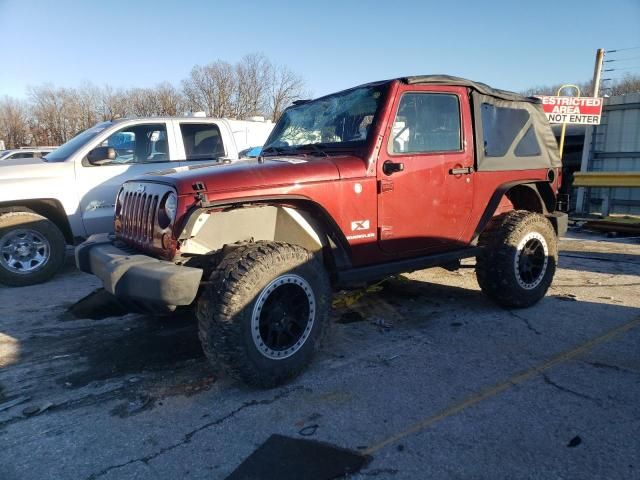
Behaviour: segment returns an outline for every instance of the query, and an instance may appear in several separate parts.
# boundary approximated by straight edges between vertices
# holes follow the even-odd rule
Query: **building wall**
[[[602,121],[600,125],[588,128],[585,137],[585,145],[581,170],[586,171],[640,171],[640,93],[634,93],[605,99]],[[640,188],[615,188],[610,191],[610,211],[614,214],[627,214],[640,215]],[[582,206],[583,213],[600,213],[603,201],[607,193],[607,189],[597,188],[591,188],[578,195],[578,210]]]

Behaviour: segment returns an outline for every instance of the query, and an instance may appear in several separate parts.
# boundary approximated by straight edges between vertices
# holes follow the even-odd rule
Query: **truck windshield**
[[[277,123],[262,152],[265,156],[305,150],[306,145],[313,151],[337,149],[341,150],[350,149],[364,145],[375,117],[381,103],[386,84],[374,86],[360,87],[331,95],[288,108]]]
[[[88,129],[80,133],[65,143],[61,146],[42,158],[47,162],[62,162],[64,161],[87,142],[93,138],[108,127],[114,123],[110,121],[99,123]]]

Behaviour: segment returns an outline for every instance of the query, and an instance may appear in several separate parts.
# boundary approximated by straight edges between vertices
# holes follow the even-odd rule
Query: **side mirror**
[[[87,160],[91,165],[98,166],[110,163],[111,161],[115,160],[117,155],[114,147],[102,146],[101,147],[97,147],[90,151],[87,155]]]

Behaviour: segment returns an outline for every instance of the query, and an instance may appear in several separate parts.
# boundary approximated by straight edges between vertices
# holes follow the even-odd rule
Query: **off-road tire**
[[[481,289],[486,295],[501,305],[508,308],[523,308],[531,306],[544,297],[553,280],[558,260],[557,236],[551,224],[543,215],[521,210],[517,210],[502,214],[494,218],[479,238],[479,246],[484,247],[477,257],[476,268],[476,276]],[[522,257],[526,255],[528,245],[533,245],[537,252],[533,257],[537,266],[533,272],[540,270],[537,275],[528,271],[526,266],[522,266]],[[546,254],[539,255],[546,247]],[[541,257],[546,257],[543,264]]]
[[[283,383],[299,374],[310,362],[325,331],[328,322],[331,302],[331,289],[326,270],[318,257],[300,246],[277,242],[259,241],[238,246],[227,253],[210,275],[209,284],[199,298],[196,313],[199,325],[199,335],[205,354],[216,369],[222,369],[232,377],[262,388],[270,388]],[[284,358],[272,358],[267,355],[276,355],[276,350],[265,353],[259,349],[261,330],[256,333],[255,318],[261,318],[263,305],[266,313],[270,293],[283,286],[277,284],[286,280],[301,283],[287,288],[299,289],[308,303],[305,316],[307,329],[303,329],[300,345],[292,345],[288,352],[295,352]]]
[[[23,229],[34,231],[44,237],[48,243],[48,259],[39,267],[31,272],[17,273],[7,268],[4,263],[0,262],[0,283],[10,286],[26,286],[45,282],[55,275],[65,262],[66,252],[66,244],[63,234],[56,225],[45,217],[29,211],[13,211],[0,214],[0,240],[12,231]]]

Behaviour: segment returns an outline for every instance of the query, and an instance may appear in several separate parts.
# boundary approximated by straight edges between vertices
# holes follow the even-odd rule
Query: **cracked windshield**
[[[328,147],[353,147],[365,142],[382,98],[382,87],[362,87],[332,95],[310,102],[302,103],[287,110],[283,115],[263,150],[265,154],[272,153],[282,153],[289,150],[310,145]]]

